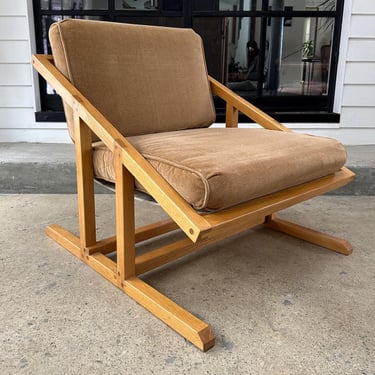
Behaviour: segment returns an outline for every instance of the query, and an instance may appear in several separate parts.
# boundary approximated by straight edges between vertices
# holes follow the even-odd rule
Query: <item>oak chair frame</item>
[[[79,224],[79,238],[57,224],[48,226],[46,231],[49,236],[111,282],[200,349],[206,351],[214,345],[215,338],[210,326],[193,315],[140,279],[139,275],[198,250],[210,244],[258,225],[262,225],[346,255],[353,251],[348,241],[282,220],[275,215],[278,211],[345,185],[353,179],[354,173],[344,167],[336,173],[214,213],[202,214],[195,211],[153,168],[127,140],[71,83],[55,66],[51,55],[33,55],[33,66],[53,87],[67,105],[73,109],[76,158]],[[93,132],[114,154],[116,197],[116,235],[106,239],[96,240],[94,178],[92,164],[92,136]],[[226,101],[226,127],[237,127],[239,111],[266,129],[286,132],[291,131],[211,77],[208,77],[212,92]],[[171,218],[135,229],[134,196],[134,179],[138,180]],[[135,244],[172,231],[179,228],[186,234],[186,238],[136,257]],[[116,263],[105,255],[117,251]]]

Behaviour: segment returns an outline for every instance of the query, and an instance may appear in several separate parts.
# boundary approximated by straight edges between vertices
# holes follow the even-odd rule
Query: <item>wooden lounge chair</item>
[[[346,153],[343,146],[336,140],[294,133],[208,75],[200,37],[192,30],[80,20],[66,20],[52,25],[49,33],[53,55],[33,55],[33,65],[38,71],[62,97],[70,134],[75,144],[76,154],[79,217],[79,238],[56,224],[47,227],[47,234],[203,351],[214,345],[215,339],[209,325],[197,318],[143,281],[140,275],[218,241],[258,225],[263,225],[346,255],[353,251],[349,242],[280,219],[275,215],[280,210],[345,185],[353,179],[354,174],[345,167]],[[112,237],[98,240],[96,234],[94,194],[94,177],[114,183],[116,194],[116,234]],[[172,219],[135,229],[134,208],[134,195],[137,190],[149,194]],[[179,229],[186,235],[184,239],[145,254],[136,256],[135,244],[170,232]],[[209,128],[215,120],[213,94],[226,101],[226,128]],[[237,127],[239,110],[261,126],[257,129],[241,129]],[[118,254],[115,262],[107,256],[115,250]]]

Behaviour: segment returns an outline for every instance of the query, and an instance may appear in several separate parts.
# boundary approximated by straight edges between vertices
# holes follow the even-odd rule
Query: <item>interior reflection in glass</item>
[[[270,17],[265,35],[261,35],[261,18],[238,18],[226,18],[223,33],[225,42],[221,56],[225,63],[218,64],[227,67],[220,72],[215,72],[217,78],[236,91],[244,91],[267,95],[325,95],[327,91],[334,20],[332,19],[313,17],[304,18]]]

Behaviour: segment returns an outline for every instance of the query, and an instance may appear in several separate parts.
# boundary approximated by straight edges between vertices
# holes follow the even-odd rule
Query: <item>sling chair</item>
[[[57,224],[47,227],[48,235],[103,276],[200,349],[206,351],[214,345],[215,339],[210,326],[187,311],[143,281],[139,275],[171,262],[213,243],[258,225],[262,225],[346,255],[353,251],[349,242],[278,218],[278,211],[345,185],[353,179],[354,174],[345,167],[346,155],[344,147],[334,139],[294,133],[208,75],[200,37],[193,30],[68,19],[52,25],[49,32],[52,55],[33,55],[33,65],[62,98],[70,135],[75,144],[77,177],[79,224],[79,238]],[[97,239],[94,194],[94,178],[115,184],[115,203],[116,235],[109,238]],[[147,193],[171,218],[135,229],[134,196],[136,191]],[[184,233],[184,238],[137,256],[135,245],[146,240],[157,239],[177,229]],[[216,117],[212,96],[218,96],[226,102],[226,128],[211,127]],[[238,128],[239,111],[261,126],[257,128]],[[116,251],[116,259],[108,256]]]

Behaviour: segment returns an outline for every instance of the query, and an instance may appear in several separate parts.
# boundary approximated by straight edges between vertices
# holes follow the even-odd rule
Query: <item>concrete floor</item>
[[[225,374],[320,374],[350,374],[375,375],[375,197],[326,196],[318,198],[284,211],[283,217],[350,239],[354,248],[353,255],[346,257],[266,229],[257,229],[220,243],[144,277],[153,286],[210,324],[217,337],[216,346],[205,354],[201,352],[100,276],[44,235],[45,226],[56,221],[73,230],[77,229],[76,195],[0,195],[0,322],[0,374]],[[114,195],[97,195],[99,213],[98,230],[101,235],[112,235]],[[160,208],[143,202],[137,203],[138,223],[144,223],[162,216]]]

